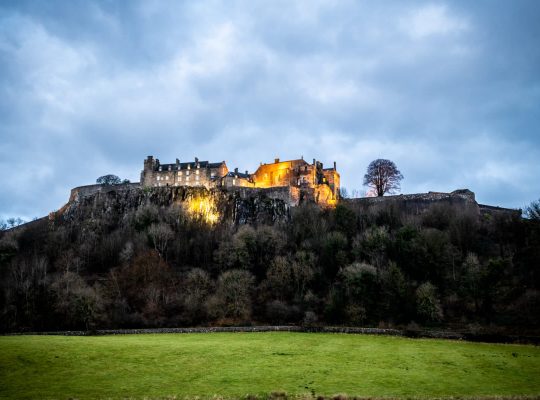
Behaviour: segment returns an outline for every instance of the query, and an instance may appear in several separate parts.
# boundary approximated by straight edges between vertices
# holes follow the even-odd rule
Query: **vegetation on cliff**
[[[509,213],[483,215],[458,206],[435,204],[418,215],[402,211],[393,205],[368,211],[345,201],[332,210],[306,205],[290,209],[284,202],[263,197],[248,198],[183,188],[154,188],[102,193],[74,200],[52,218],[35,221],[23,227],[0,233],[1,327],[3,331],[249,324],[258,323],[327,324],[373,326],[449,326],[477,330],[500,327],[517,332],[538,330],[540,324],[540,224]]]

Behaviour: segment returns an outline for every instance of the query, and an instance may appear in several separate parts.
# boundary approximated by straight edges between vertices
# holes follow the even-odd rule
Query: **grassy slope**
[[[328,334],[283,333],[212,333],[214,334],[138,335],[94,337],[31,336],[0,337],[0,398],[106,398],[140,397],[212,395],[239,396],[282,390],[291,394],[315,391],[319,394],[345,393],[364,396],[423,396],[540,394],[540,348],[532,346],[487,344],[434,340],[416,340],[392,337]]]

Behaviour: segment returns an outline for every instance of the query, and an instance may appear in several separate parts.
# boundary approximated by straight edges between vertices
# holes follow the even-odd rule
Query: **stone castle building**
[[[161,164],[159,160],[148,156],[144,163],[140,181],[141,186],[146,187],[175,186],[202,186],[208,188],[223,188],[227,189],[240,188],[266,189],[275,188],[285,188],[289,190],[292,204],[304,200],[311,200],[317,203],[331,205],[335,204],[339,196],[340,182],[340,176],[337,171],[335,161],[332,168],[323,168],[323,163],[313,159],[312,163],[306,162],[303,158],[294,160],[282,161],[275,159],[273,163],[261,163],[257,170],[252,174],[239,172],[237,168],[230,172],[225,161],[213,163],[196,158],[191,162],[181,162],[177,158],[175,163],[169,164]]]

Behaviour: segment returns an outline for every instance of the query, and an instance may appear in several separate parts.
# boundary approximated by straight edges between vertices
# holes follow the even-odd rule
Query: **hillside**
[[[538,332],[540,309],[540,228],[536,222],[522,220],[518,212],[478,205],[468,191],[371,200],[343,200],[336,208],[322,208],[307,203],[292,208],[286,194],[277,189],[232,190],[177,187],[141,188],[134,184],[115,187],[85,187],[73,189],[69,202],[51,216],[0,234],[1,299],[1,330],[6,331],[115,328],[273,323],[369,326],[435,326],[459,329],[516,332]]]

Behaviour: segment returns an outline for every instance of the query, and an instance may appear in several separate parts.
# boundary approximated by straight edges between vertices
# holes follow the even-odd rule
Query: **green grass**
[[[293,333],[272,333],[231,333],[132,335],[91,337],[23,336],[0,337],[0,398],[19,399],[39,399],[152,398],[169,396],[210,397],[216,394],[226,397],[242,397],[248,394],[267,394],[273,391],[284,391],[293,395],[312,393],[327,395],[342,393],[359,396],[396,397],[487,396],[540,395],[540,348],[526,345],[508,345],[362,335]]]

